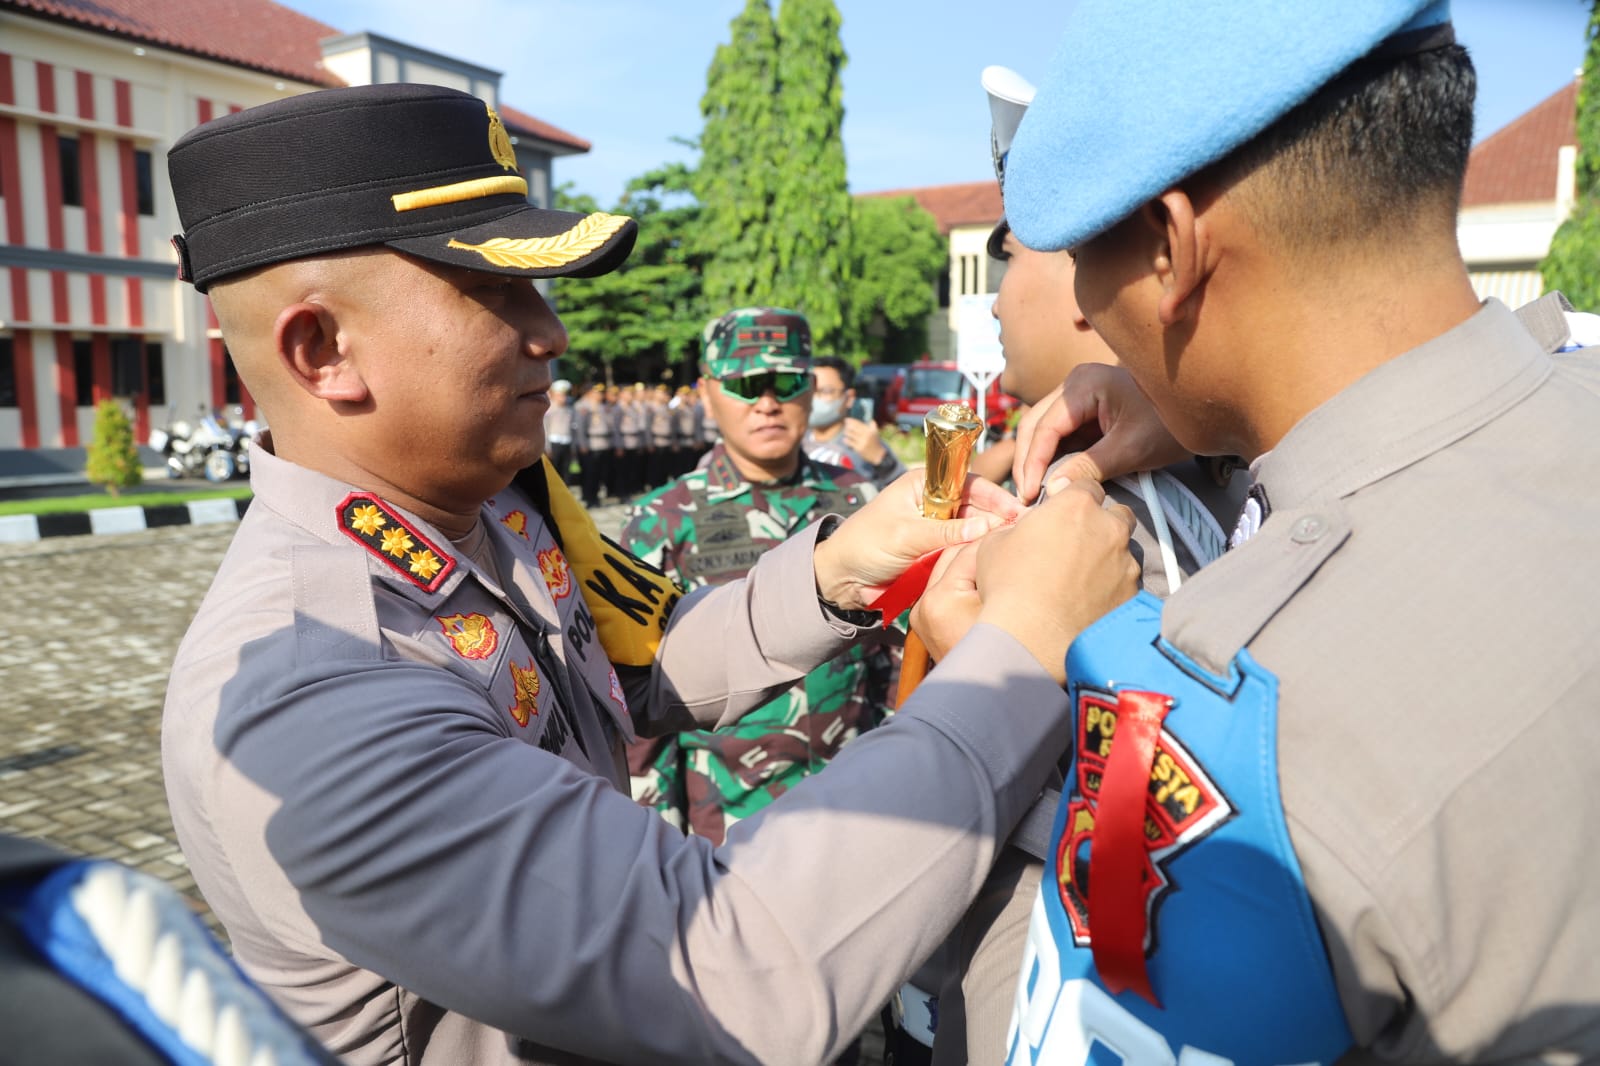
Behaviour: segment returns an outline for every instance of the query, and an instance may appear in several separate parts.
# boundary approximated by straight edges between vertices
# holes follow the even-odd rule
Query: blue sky
[[[501,70],[504,102],[590,140],[591,154],[557,159],[554,177],[611,204],[629,178],[666,161],[693,157],[671,138],[696,136],[706,67],[743,0],[332,0],[284,0],[288,5],[346,32],[368,31]],[[844,73],[845,141],[851,188],[856,192],[981,180],[989,176],[987,104],[977,81],[982,67],[999,62],[1036,79],[1045,68],[1072,4],[1058,0],[1000,0],[996,2],[839,0],[848,65]],[[1457,36],[1473,53],[1479,75],[1478,138],[1492,133],[1564,85],[1582,63],[1587,0],[1453,0]]]

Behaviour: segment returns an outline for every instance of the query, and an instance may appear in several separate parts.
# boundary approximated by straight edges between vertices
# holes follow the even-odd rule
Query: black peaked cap
[[[478,97],[444,87],[395,83],[311,92],[224,116],[187,132],[168,152],[169,175],[184,232],[172,240],[179,253],[181,275],[203,293],[217,279],[278,262],[378,243],[428,260],[489,272],[533,277],[596,276],[617,268],[631,251],[637,232],[633,219],[602,213],[587,215],[531,206],[509,138],[496,113]]]

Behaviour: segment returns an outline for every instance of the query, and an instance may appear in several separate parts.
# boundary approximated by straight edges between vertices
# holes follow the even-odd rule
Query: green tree
[[[87,451],[86,476],[91,483],[103,485],[112,496],[119,495],[122,489],[138,485],[143,481],[142,467],[133,437],[132,426],[120,402],[106,398],[97,404],[93,437]]]
[[[777,110],[778,42],[769,0],[750,0],[730,25],[731,41],[718,46],[708,72],[706,91],[700,103],[704,123],[699,141],[701,157],[693,179],[693,192],[702,209],[694,242],[704,265],[703,289],[709,306],[726,309],[745,304],[770,302],[777,269],[771,224],[777,161],[786,131],[781,130]]]
[[[1550,250],[1540,266],[1545,289],[1560,289],[1580,309],[1600,308],[1600,0],[1593,3],[1586,33],[1588,41],[1577,98],[1576,126],[1578,145],[1575,207],[1554,235]]]
[[[778,16],[777,116],[782,133],[770,227],[777,260],[777,275],[770,302],[796,308],[807,315],[819,351],[837,350],[848,341],[845,332],[850,284],[851,208],[842,135],[844,108],[840,76],[847,59],[840,38],[840,16],[834,0],[782,0]]]
[[[936,278],[946,267],[948,250],[934,217],[909,196],[896,197],[867,196],[855,199],[851,251],[852,302],[855,317],[848,354],[858,362],[908,362],[927,349],[927,319],[937,308]]]
[[[691,171],[681,163],[667,165],[633,179],[613,211],[636,218],[640,233],[633,252],[621,268],[602,277],[563,282],[558,291],[558,307],[569,334],[569,349],[564,361],[568,375],[612,380],[659,379],[666,370],[676,370],[679,380],[686,380],[698,352],[697,341],[708,315],[701,292],[701,254],[693,241],[701,211],[691,194]],[[567,185],[557,190],[556,207],[566,210],[597,210],[593,198],[574,194]]]

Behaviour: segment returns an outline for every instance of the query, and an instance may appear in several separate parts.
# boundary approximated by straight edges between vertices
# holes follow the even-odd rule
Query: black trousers
[[[564,483],[571,485],[574,480],[571,469],[575,451],[574,446],[571,441],[563,442],[547,441],[546,452],[552,464]]]
[[[608,488],[612,473],[612,454],[609,449],[584,451],[579,456],[582,497],[585,505],[591,507],[599,506],[602,490]]]

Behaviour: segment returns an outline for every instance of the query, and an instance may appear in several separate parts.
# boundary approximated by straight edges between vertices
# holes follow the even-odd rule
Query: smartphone
[[[870,398],[858,397],[852,405],[848,413],[849,417],[866,422],[873,422],[874,410],[874,401]]]

